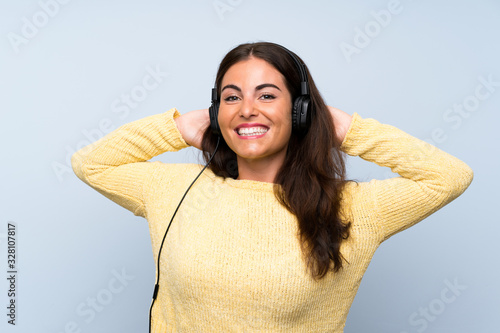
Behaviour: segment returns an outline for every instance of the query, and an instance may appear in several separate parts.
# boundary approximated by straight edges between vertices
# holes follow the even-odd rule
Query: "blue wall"
[[[298,53],[307,63],[327,103],[345,111],[391,124],[465,161],[475,172],[474,182],[461,197],[417,225],[382,244],[373,259],[349,313],[345,332],[492,332],[498,329],[494,319],[500,312],[498,275],[500,220],[498,210],[499,131],[500,81],[500,2],[490,0],[464,1],[425,0],[327,1],[202,0],[190,1],[80,1],[74,0],[0,1],[0,75],[1,153],[0,266],[7,275],[7,224],[16,225],[17,277],[16,328],[7,323],[9,281],[0,282],[1,332],[146,332],[154,276],[154,265],[147,222],[98,194],[74,176],[68,158],[76,150],[125,123],[176,107],[183,112],[208,107],[215,73],[223,54],[242,42],[265,40],[283,44]],[[387,170],[357,158],[348,157],[349,177],[365,181],[396,176]],[[197,151],[192,148],[155,158],[166,162],[199,162]]]

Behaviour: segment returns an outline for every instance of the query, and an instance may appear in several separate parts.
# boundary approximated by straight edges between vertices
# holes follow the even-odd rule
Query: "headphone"
[[[292,116],[292,130],[299,134],[305,134],[310,126],[311,118],[311,113],[309,110],[310,101],[309,92],[309,87],[307,77],[305,64],[300,61],[296,55],[281,45],[275,44],[281,48],[289,54],[295,63],[299,71],[301,80],[300,87],[300,95],[293,101]],[[163,237],[158,254],[157,261],[157,272],[156,281],[153,293],[152,300],[149,311],[149,332],[151,333],[152,315],[152,309],[159,291],[160,269],[160,263],[161,253],[165,239],[171,224],[182,202],[190,189],[202,173],[209,165],[218,149],[221,133],[218,121],[218,115],[220,103],[217,93],[217,88],[215,85],[212,91],[211,105],[209,108],[210,126],[213,134],[217,135],[217,143],[214,152],[207,163],[190,185],[184,194],[174,212]]]
[[[310,104],[309,87],[307,76],[306,68],[305,64],[301,62],[297,56],[286,48],[280,45],[273,44],[283,49],[293,60],[298,68],[301,80],[300,87],[300,95],[293,100],[292,117],[292,130],[298,134],[305,134],[310,126],[311,120]],[[220,102],[216,86],[216,84],[212,90],[211,100],[212,100],[210,108],[209,106],[210,126],[214,135],[221,136],[221,133],[218,121],[218,117]]]

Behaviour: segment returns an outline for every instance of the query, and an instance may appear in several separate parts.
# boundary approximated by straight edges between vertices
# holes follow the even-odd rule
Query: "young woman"
[[[230,332],[253,331],[280,332],[342,332],[348,312],[365,271],[376,249],[384,240],[420,221],[458,197],[471,183],[474,173],[464,162],[394,127],[326,106],[305,65],[295,54],[274,43],[241,44],[225,56],[218,70],[212,108],[180,114],[175,108],[122,126],[98,141],[74,154],[72,160],[73,169],[79,178],[110,199],[148,221],[155,259],[158,264],[159,288],[152,311],[152,332]],[[358,156],[398,173],[399,177],[360,183],[346,180],[344,155]],[[187,189],[203,168],[197,164],[170,164],[146,161],[165,152],[177,151],[188,146],[199,148],[209,165],[193,185],[175,214],[177,207]]]

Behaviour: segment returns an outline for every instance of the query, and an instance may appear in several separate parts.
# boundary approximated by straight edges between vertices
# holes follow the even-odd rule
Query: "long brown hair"
[[[310,91],[311,104],[309,109],[312,114],[311,126],[305,135],[291,135],[284,163],[276,175],[274,193],[280,203],[297,217],[302,250],[313,278],[321,279],[331,270],[337,272],[343,265],[342,260],[345,259],[340,252],[341,242],[349,237],[351,222],[340,219],[340,208],[343,189],[346,183],[345,156],[340,150],[340,144],[335,139],[335,130],[331,115],[306,67]],[[296,64],[291,56],[277,44],[265,42],[242,44],[233,49],[224,57],[217,72],[216,81],[219,96],[223,77],[230,67],[239,62],[254,57],[264,60],[273,66],[284,76],[287,87],[294,99],[300,95],[300,75]],[[218,150],[209,167],[217,176],[237,178],[238,172],[235,154],[221,136]],[[217,143],[217,137],[212,132],[209,127],[204,134],[202,142],[203,157],[207,163]]]

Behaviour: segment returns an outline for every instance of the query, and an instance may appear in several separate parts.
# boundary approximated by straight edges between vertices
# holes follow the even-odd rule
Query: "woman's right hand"
[[[340,146],[344,140],[351,123],[353,117],[345,112],[335,107],[327,106],[331,114],[334,125],[336,138]]]
[[[203,135],[206,130],[210,125],[210,121],[208,109],[201,109],[192,111],[191,111],[181,115],[180,117],[175,118],[176,125],[186,143],[196,148],[201,150],[201,144]]]

